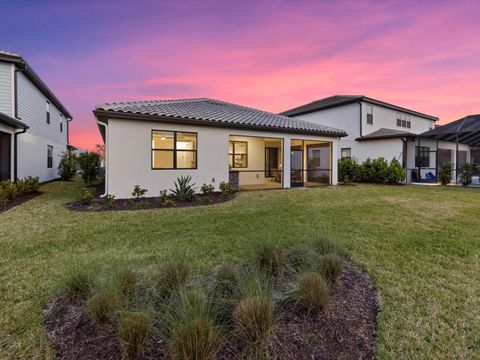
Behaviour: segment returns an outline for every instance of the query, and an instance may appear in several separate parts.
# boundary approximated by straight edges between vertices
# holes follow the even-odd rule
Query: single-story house
[[[307,121],[345,129],[348,135],[340,139],[339,144],[338,158],[347,158],[352,159],[359,163],[363,162],[368,158],[377,158],[382,157],[389,161],[395,158],[406,168],[406,182],[412,182],[435,181],[438,168],[443,162],[451,162],[455,170],[470,159],[471,146],[461,138],[457,144],[453,136],[434,139],[422,136],[436,130],[436,124],[438,117],[362,95],[335,95],[299,106],[281,113],[286,116]],[[454,169],[453,178],[455,179],[457,173]]]
[[[149,196],[158,196],[160,191],[172,189],[176,179],[182,175],[190,175],[198,190],[202,184],[213,184],[218,191],[219,183],[230,181],[240,189],[269,189],[302,186],[335,185],[337,181],[337,156],[338,140],[347,134],[343,130],[212,99],[190,99],[116,103],[99,105],[94,110],[98,126],[105,143],[106,177],[106,192],[119,198],[129,198],[135,185],[147,188]]]
[[[42,182],[58,178],[57,169],[61,153],[67,150],[69,125],[72,117],[66,108],[26,61],[19,55],[0,50],[0,180],[14,180],[28,176],[38,176]]]

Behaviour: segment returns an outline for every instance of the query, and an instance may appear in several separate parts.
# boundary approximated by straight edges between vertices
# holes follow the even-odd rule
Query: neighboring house
[[[42,182],[57,178],[57,168],[61,153],[67,150],[68,138],[68,124],[72,117],[64,106],[24,59],[19,55],[0,51],[0,180],[22,178],[28,176],[38,176]]]
[[[339,138],[347,134],[342,130],[211,99],[196,99],[169,100],[105,104],[97,106],[94,111],[101,134],[105,142],[106,164],[106,192],[119,198],[129,198],[135,185],[148,189],[148,196],[158,196],[160,191],[172,189],[176,179],[182,175],[190,175],[198,190],[204,183],[213,184],[217,190],[221,181],[232,181],[237,188],[244,189],[288,188],[296,186],[336,185],[337,175],[337,144]]]
[[[437,117],[377,100],[361,95],[336,95],[300,106],[286,111],[281,114],[286,116],[345,129],[348,135],[339,141],[339,158],[350,158],[358,162],[362,162],[369,158],[375,158],[382,157],[390,161],[395,157],[407,170],[406,181],[436,180],[437,165],[448,161],[452,163],[455,168],[470,160],[470,148],[468,144],[460,143],[458,147],[458,159],[456,154],[457,147],[455,142],[440,140],[439,142],[422,138],[419,135],[435,128]],[[439,156],[437,162],[437,151]]]

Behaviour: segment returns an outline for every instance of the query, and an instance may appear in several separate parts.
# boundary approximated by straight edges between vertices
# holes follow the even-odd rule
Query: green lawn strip
[[[0,323],[0,358],[42,358],[51,356],[44,339],[41,312],[45,302],[58,286],[58,279],[66,269],[78,263],[106,269],[128,263],[142,271],[152,271],[160,261],[179,256],[203,272],[222,262],[236,262],[251,259],[258,248],[267,242],[278,242],[284,245],[310,241],[322,234],[337,240],[359,264],[371,272],[380,291],[382,306],[378,346],[379,358],[475,358],[480,356],[479,255],[480,191],[460,188],[432,188],[409,186],[363,185],[292,190],[240,192],[233,201],[208,207],[176,208],[133,211],[81,213],[65,209],[64,204],[79,197],[83,184],[78,180],[67,183],[57,182],[44,185],[41,196],[0,215],[1,236],[0,241],[0,300],[3,308]]]

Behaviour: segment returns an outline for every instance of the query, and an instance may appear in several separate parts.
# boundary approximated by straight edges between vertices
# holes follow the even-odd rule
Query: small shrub
[[[205,360],[214,359],[219,343],[219,338],[217,329],[215,325],[215,321],[210,311],[206,296],[201,290],[195,289],[182,292],[178,303],[172,306],[166,320],[167,325],[171,338],[171,354],[173,359],[200,359]]]
[[[0,191],[7,200],[14,200],[17,196],[17,188],[15,184],[9,180],[5,180],[5,181],[0,182]]]
[[[215,286],[215,294],[221,297],[232,296],[237,288],[239,283],[240,277],[238,269],[236,265],[230,264],[223,264],[218,267],[215,272],[214,278]]]
[[[77,169],[77,159],[76,154],[69,150],[61,153],[61,158],[59,164],[57,168],[57,172],[61,180],[66,181],[71,180],[75,176]]]
[[[451,182],[452,178],[452,167],[451,163],[445,163],[440,166],[440,168],[438,172],[438,181],[439,179],[442,185],[447,185]]]
[[[387,182],[390,184],[397,184],[405,180],[406,171],[405,169],[396,158],[393,158],[388,167],[387,176]]]
[[[125,359],[137,359],[141,358],[143,354],[152,330],[152,320],[148,313],[139,311],[137,312],[126,312],[121,315],[118,321],[117,330],[118,336],[120,340],[124,354]]]
[[[353,160],[343,158],[338,161],[338,181],[342,182],[342,183],[346,184],[352,181],[355,181],[357,177],[358,167],[357,163]]]
[[[114,205],[115,197],[114,195],[106,195],[104,198],[106,207],[110,209],[113,209]]]
[[[286,263],[286,258],[285,253],[283,249],[277,246],[273,245],[264,245],[260,250],[258,254],[259,263],[261,267],[267,271],[271,275],[278,275],[284,270]]]
[[[133,190],[132,193],[131,193],[134,198],[138,200],[141,198],[145,197],[143,196],[149,191],[146,189],[142,188],[138,185],[135,185]]]
[[[0,192],[0,208],[6,206],[8,204],[8,200],[4,193],[3,193],[1,189]]]
[[[22,179],[16,181],[22,184],[25,190],[25,193],[35,193],[39,191],[40,187],[39,177],[37,176],[35,177],[29,176]]]
[[[93,286],[93,277],[91,272],[84,269],[76,268],[70,270],[64,275],[62,283],[63,291],[68,298],[75,299],[87,299],[91,293]]]
[[[328,286],[325,280],[319,274],[313,273],[306,273],[301,278],[299,282],[298,287],[294,292],[294,297],[298,306],[309,311],[317,311],[324,310],[328,304],[329,298]]]
[[[97,178],[99,172],[100,166],[100,157],[98,153],[92,152],[84,152],[79,155],[77,159],[81,169],[82,173],[82,178],[89,187],[93,181]]]
[[[185,284],[187,278],[189,273],[189,269],[184,263],[180,262],[170,262],[162,265],[159,270],[155,276],[155,281],[157,290],[160,296],[163,297],[169,296],[173,291],[179,288]]]
[[[273,304],[271,299],[267,297],[254,296],[245,298],[238,303],[233,312],[233,322],[236,336],[244,345],[248,347],[247,351],[257,350],[256,355],[261,357],[261,353],[264,349],[272,328],[273,322]]]
[[[176,205],[175,201],[171,199],[167,198],[164,202],[163,204],[168,207],[172,207]]]
[[[471,163],[466,163],[461,166],[459,170],[460,174],[460,181],[462,185],[467,186],[472,184],[473,167]]]
[[[84,190],[83,194],[81,198],[81,203],[84,205],[91,205],[93,202],[94,197],[93,193],[87,190]]]
[[[159,200],[160,204],[165,204],[165,203],[168,199],[167,190],[161,190],[160,193]]]
[[[327,254],[332,253],[336,251],[336,247],[334,243],[329,239],[325,237],[320,237],[315,241],[314,246],[318,253],[324,255],[322,254]]]
[[[228,198],[234,194],[234,190],[233,185],[231,182],[226,182],[222,181],[219,186],[220,192],[221,190],[221,195],[223,199],[227,199]]]
[[[174,183],[176,189],[170,190],[177,201],[192,201],[194,197],[195,191],[195,184],[192,184],[191,181],[192,179],[190,175],[186,176],[181,175]]]
[[[116,296],[112,293],[108,292],[100,292],[91,297],[87,302],[87,308],[91,317],[94,322],[101,324],[113,324],[115,312],[118,306],[118,300]]]
[[[207,196],[211,196],[213,193],[215,189],[214,185],[210,184],[208,184],[208,185],[204,183],[201,188],[203,195]]]
[[[342,273],[343,269],[343,261],[339,255],[333,254],[328,254],[321,256],[319,261],[318,268],[320,273],[326,281],[327,280],[330,284],[334,285]]]

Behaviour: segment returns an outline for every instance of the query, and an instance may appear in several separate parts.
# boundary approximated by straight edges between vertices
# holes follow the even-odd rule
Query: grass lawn
[[[42,187],[45,194],[0,215],[0,358],[49,358],[51,354],[44,339],[41,312],[45,302],[53,292],[64,269],[79,264],[107,267],[129,263],[147,272],[159,262],[171,256],[180,256],[201,270],[208,270],[220,262],[250,259],[262,243],[272,241],[287,245],[309,241],[323,233],[339,242],[353,259],[372,274],[380,291],[382,310],[380,316],[378,348],[380,359],[417,358],[427,359],[480,358],[480,189],[365,185],[309,189],[242,192],[231,202],[208,207],[93,213],[70,212],[63,207],[66,202],[79,197],[83,185],[79,181],[50,183]]]

